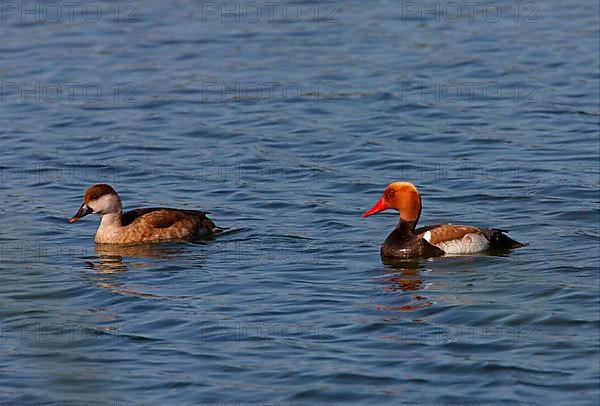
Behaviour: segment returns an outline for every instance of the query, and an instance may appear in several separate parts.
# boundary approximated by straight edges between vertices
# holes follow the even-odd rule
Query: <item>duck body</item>
[[[117,193],[109,185],[99,184],[91,187],[84,193],[84,201],[78,212],[68,221],[71,223],[91,213],[101,215],[100,225],[96,233],[95,242],[99,244],[117,244],[121,245],[144,244],[172,241],[191,241],[210,236],[221,231],[202,211],[181,209],[163,208],[144,208],[136,209],[123,213],[121,201]]]
[[[96,233],[95,242],[99,244],[139,244],[156,243],[170,241],[191,241],[212,235],[216,227],[203,211],[185,210],[166,208],[141,208],[129,211],[119,216],[104,215],[101,220],[100,225]]]
[[[388,186],[381,199],[368,211],[363,214],[363,218],[387,209],[397,209],[400,213],[400,220],[397,226],[386,239],[381,247],[381,255],[385,257],[402,258],[431,257],[447,255],[463,255],[472,254],[494,249],[507,249],[520,247],[525,245],[505,235],[506,230],[491,228],[482,228],[465,225],[445,224],[415,228],[421,213],[421,203],[420,196],[415,186],[408,182],[395,182]]]

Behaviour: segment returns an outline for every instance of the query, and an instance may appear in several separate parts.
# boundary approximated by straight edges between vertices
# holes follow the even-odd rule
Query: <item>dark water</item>
[[[495,2],[470,7],[462,3],[372,1],[220,4],[184,1],[100,2],[82,4],[2,2],[0,30],[0,179],[0,400],[10,404],[277,404],[284,405],[401,404],[596,405],[599,398],[599,98],[598,3],[594,1]],[[503,255],[444,258],[386,265],[379,260],[379,245],[397,221],[393,212],[360,219],[390,181],[409,180],[420,186],[424,207],[421,224],[451,221],[511,229],[510,235],[531,245]],[[65,221],[79,206],[84,188],[99,181],[113,184],[128,207],[163,205],[208,209],[216,223],[233,229],[213,241],[111,250],[94,247],[95,217],[68,226]]]

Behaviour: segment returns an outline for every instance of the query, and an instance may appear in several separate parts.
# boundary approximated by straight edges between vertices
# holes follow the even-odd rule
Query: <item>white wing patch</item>
[[[434,245],[441,249],[447,254],[468,254],[480,252],[486,250],[489,246],[489,242],[484,235],[477,233],[468,233],[461,238],[437,243]],[[429,242],[431,236],[430,232],[426,232],[423,237],[425,239]]]
[[[431,238],[431,233],[432,232],[428,231],[423,235],[423,239],[424,239],[428,242],[430,242]]]

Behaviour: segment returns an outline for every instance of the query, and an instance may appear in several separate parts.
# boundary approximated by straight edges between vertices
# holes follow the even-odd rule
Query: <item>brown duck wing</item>
[[[138,208],[124,213],[122,217],[122,225],[127,226],[133,223],[133,222],[142,220],[146,223],[158,228],[167,228],[187,217],[197,217],[199,221],[206,218],[205,212],[194,210],[184,210],[165,208]]]
[[[123,214],[121,219],[122,223],[123,226],[127,226],[136,221],[139,217],[151,212],[159,210],[164,210],[161,208],[140,208],[138,209],[134,209]]]
[[[471,226],[447,224],[440,225],[428,226],[417,229],[415,233],[419,238],[423,238],[427,232],[429,232],[428,241],[432,244],[436,244],[457,239],[462,239],[466,234],[473,233],[477,233],[485,236],[490,243],[490,248],[516,248],[528,245],[512,239],[504,234],[509,230],[490,228],[480,228]]]
[[[145,223],[150,225],[155,228],[160,228],[164,229],[169,228],[184,220],[198,220],[197,218],[187,215],[179,211],[162,210],[158,210],[146,214],[141,217],[139,221],[144,221]]]
[[[435,224],[437,225],[424,226],[416,229],[414,232],[415,235],[419,235],[424,233],[434,228],[436,228],[442,226],[441,224]]]
[[[447,224],[439,225],[421,228],[415,231],[418,237],[424,238],[425,233],[430,233],[427,239],[430,244],[436,244],[452,240],[461,239],[467,234],[472,233],[477,233],[485,235],[488,237],[481,229],[470,226]]]

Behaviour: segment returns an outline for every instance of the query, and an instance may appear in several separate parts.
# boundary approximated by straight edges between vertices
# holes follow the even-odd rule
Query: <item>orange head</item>
[[[417,222],[421,212],[421,202],[419,194],[415,186],[409,182],[394,182],[387,187],[379,201],[369,210],[362,215],[363,218],[388,209],[395,209],[399,211],[401,220],[408,222]]]

